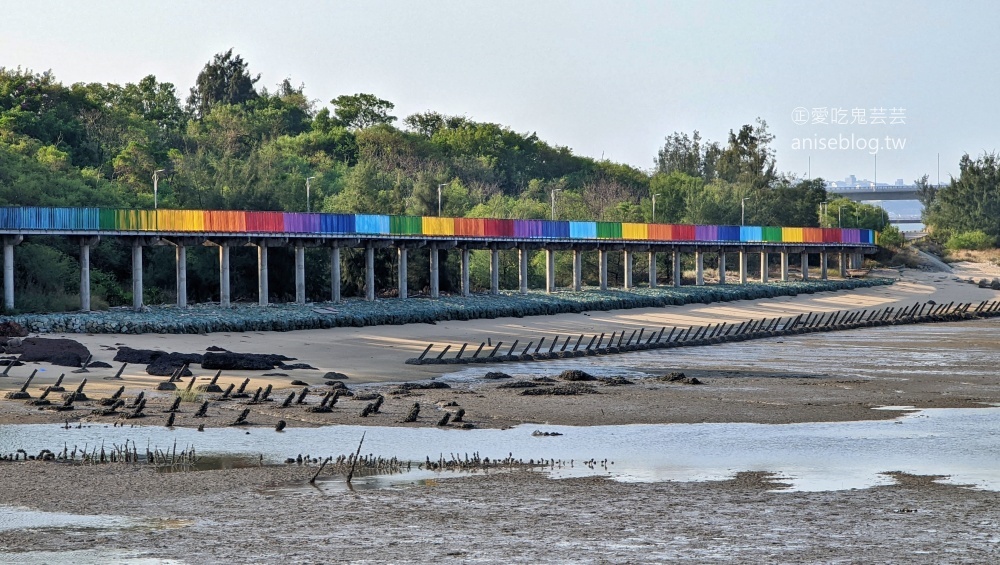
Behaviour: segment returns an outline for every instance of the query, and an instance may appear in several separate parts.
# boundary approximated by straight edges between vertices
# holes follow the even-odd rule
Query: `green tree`
[[[212,108],[218,104],[243,104],[256,98],[258,94],[254,86],[261,76],[252,77],[247,70],[248,64],[238,55],[234,55],[231,47],[227,52],[217,54],[205,66],[197,77],[195,86],[191,88],[187,103],[189,111],[200,118],[207,115]]]
[[[338,125],[350,129],[363,129],[380,124],[390,124],[398,119],[388,113],[395,108],[393,103],[379,98],[372,94],[360,93],[353,95],[341,95],[329,102],[334,106],[334,113]]]
[[[960,175],[946,186],[939,189],[926,216],[926,221],[936,230],[940,229],[958,233],[965,232],[982,231],[995,240],[1000,236],[1000,160],[996,153],[986,153],[974,160],[966,153],[960,160]]]

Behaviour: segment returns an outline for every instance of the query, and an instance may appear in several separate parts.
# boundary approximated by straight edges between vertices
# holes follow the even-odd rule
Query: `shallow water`
[[[290,428],[280,434],[269,429],[220,428],[198,432],[192,429],[151,427],[117,428],[99,426],[68,430],[57,424],[0,426],[0,453],[10,453],[21,447],[32,453],[46,447],[54,451],[89,444],[122,445],[127,440],[141,446],[195,445],[200,455],[242,455],[276,464],[302,453],[320,457],[353,452],[363,431],[366,435],[363,452],[419,462],[479,452],[481,456],[499,460],[511,454],[524,460],[564,460],[564,466],[547,471],[555,478],[600,475],[623,481],[692,481],[725,479],[742,470],[777,472],[797,490],[836,490],[867,487],[890,482],[882,473],[892,471],[950,476],[949,482],[1000,491],[1000,407],[969,409],[931,409],[908,413],[895,420],[834,423],[768,424],[680,424],[579,427],[525,425],[505,430],[458,430],[337,426],[314,428]],[[385,478],[391,482],[424,478],[402,474]],[[540,428],[563,436],[536,437],[531,432]],[[583,460],[607,461],[607,466],[584,466]]]
[[[905,378],[906,374],[937,375],[992,375],[1000,364],[1000,347],[984,341],[984,337],[1000,329],[1000,320],[992,319],[978,322],[912,325],[799,335],[697,347],[687,347],[568,359],[469,366],[438,378],[443,381],[459,382],[478,381],[489,370],[501,371],[516,377],[554,376],[565,370],[580,369],[598,376],[615,376],[638,377],[651,373],[662,374],[673,370],[710,369],[802,374],[831,374],[844,377],[879,378]]]

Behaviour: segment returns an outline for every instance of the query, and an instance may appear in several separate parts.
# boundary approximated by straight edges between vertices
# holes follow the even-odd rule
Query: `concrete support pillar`
[[[748,253],[744,250],[742,248],[739,252],[739,284],[747,284],[748,280]]]
[[[491,249],[490,252],[491,255],[490,272],[491,279],[490,284],[490,294],[495,295],[499,295],[499,250],[495,249]]]
[[[780,254],[781,265],[780,276],[780,280],[783,282],[787,282],[789,279],[788,275],[789,267],[789,253],[786,251],[781,251]]]
[[[220,258],[220,306],[223,308],[229,308],[231,304],[230,273],[230,249],[228,244],[224,243],[219,246]]]
[[[718,272],[719,284],[726,284],[726,254],[724,251],[720,251],[718,257]]]
[[[430,247],[430,297],[435,299],[440,297],[440,276],[439,254],[437,244],[432,244]]]
[[[4,306],[8,311],[14,309],[14,253],[13,251],[14,245],[5,238],[4,245]]]
[[[838,263],[839,275],[842,279],[847,277],[846,252],[839,252]]]
[[[809,263],[808,265],[809,258],[809,254],[806,252],[801,252],[801,272],[803,281],[807,281],[809,278]]]
[[[365,250],[365,300],[371,302],[375,300],[375,283],[374,260],[374,248],[370,245],[366,245]]]
[[[175,249],[176,267],[176,303],[179,308],[187,308],[187,291],[186,260],[186,247],[182,245],[178,245]]]
[[[828,280],[828,252],[824,251],[820,253],[820,276],[821,280]]]
[[[551,249],[545,249],[546,265],[546,293],[554,293],[556,289],[555,278],[555,260],[554,251]]]
[[[761,251],[761,267],[760,282],[766,284],[768,281],[768,251]]]
[[[704,286],[704,253],[700,251],[695,251],[696,273],[696,286]]]
[[[91,308],[90,264],[90,244],[84,241],[81,245],[80,256],[81,278],[80,285],[81,311],[85,312],[89,312]]]
[[[133,308],[137,310],[141,310],[143,303],[143,290],[142,243],[136,240],[132,245],[132,281],[133,303]]]
[[[527,294],[528,290],[528,250],[523,247],[518,248],[519,272],[519,290],[520,294]]]
[[[600,290],[605,291],[608,289],[608,273],[607,250],[603,249],[599,249],[599,278]]]
[[[294,248],[295,274],[295,285],[296,303],[302,305],[306,303],[305,265],[304,246],[297,244]]]
[[[633,281],[633,274],[634,252],[626,249],[623,253],[624,265],[624,288],[627,290],[634,288]]]
[[[461,249],[461,271],[462,291],[462,295],[466,297],[470,296],[471,292],[470,283],[470,249]]]
[[[656,257],[656,253],[650,250],[649,255],[649,288],[656,288],[657,284],[657,272]]]
[[[268,249],[265,242],[258,243],[258,278],[259,306],[267,306],[269,298],[268,279]]]
[[[573,289],[578,292],[582,290],[582,250],[573,250]]]
[[[680,287],[682,283],[682,266],[681,253],[676,250],[672,252],[673,280],[673,287]]]
[[[333,247],[331,250],[331,301],[338,304],[341,300],[341,255],[339,247]]]
[[[407,263],[408,259],[407,254],[407,250],[404,246],[397,249],[398,261],[398,297],[404,300],[408,298],[408,270]]]

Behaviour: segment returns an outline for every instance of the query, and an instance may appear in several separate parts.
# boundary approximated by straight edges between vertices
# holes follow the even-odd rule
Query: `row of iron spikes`
[[[956,308],[954,300],[946,304],[915,303],[912,307],[899,308],[891,307],[876,310],[848,311],[841,310],[817,315],[813,312],[798,315],[784,324],[784,328],[793,329],[801,325],[805,327],[828,327],[836,323],[852,323],[861,319],[868,321],[919,317],[924,315],[924,308],[931,306],[926,316],[967,313],[974,303],[959,303]],[[779,317],[770,320],[766,317],[759,320],[747,320],[736,326],[726,322],[704,326],[691,326],[679,333],[676,339],[671,339],[678,328],[673,326],[665,341],[681,342],[725,336],[776,330],[785,318]],[[604,348],[610,348],[618,336],[617,346],[631,345],[634,339],[640,345],[645,328],[634,330],[625,342],[625,330],[619,334],[615,331]],[[1000,310],[1000,301],[982,301],[973,312],[977,314],[982,312],[993,313]],[[593,335],[585,350],[591,350],[597,341],[597,349],[602,349],[605,333]],[[644,344],[661,343],[665,325],[658,333],[652,332]],[[561,336],[556,335],[547,352],[554,352]],[[502,340],[494,346],[487,358],[494,357],[502,345]],[[585,335],[581,333],[571,351],[578,351]],[[535,348],[535,353],[539,353],[547,338],[542,336]],[[429,344],[418,359],[423,360],[435,344]],[[488,342],[482,342],[472,357],[477,358]],[[448,344],[436,358],[440,360],[452,347]],[[572,337],[568,336],[559,351],[565,352]],[[455,358],[461,358],[469,343],[464,343]],[[520,341],[516,339],[507,354],[512,355]],[[526,354],[535,342],[531,341],[521,353]]]

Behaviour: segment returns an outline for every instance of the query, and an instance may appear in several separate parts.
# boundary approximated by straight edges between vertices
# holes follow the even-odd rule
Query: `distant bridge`
[[[854,187],[827,187],[827,193],[845,197],[853,201],[857,201],[918,200],[918,185],[894,185],[896,186]]]
[[[917,224],[922,223],[922,218],[919,216],[899,216],[895,217],[890,217],[889,220],[890,224]]]

